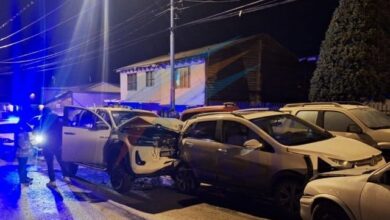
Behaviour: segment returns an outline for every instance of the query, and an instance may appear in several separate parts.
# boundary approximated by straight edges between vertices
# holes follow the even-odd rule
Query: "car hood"
[[[303,145],[299,146],[290,147],[287,149],[291,152],[321,156],[322,155],[337,159],[349,161],[355,161],[365,159],[374,155],[377,155],[381,153],[380,151],[370,146],[359,141],[347,138],[336,136],[336,137],[325,140]]]
[[[132,127],[151,126],[160,127],[178,133],[181,131],[182,126],[183,122],[177,119],[173,118],[152,117],[148,116],[138,116],[132,118],[121,125],[120,125],[119,129],[125,127],[134,128]]]
[[[390,143],[390,129],[380,129],[376,130],[372,130],[367,133],[377,142],[386,142]]]

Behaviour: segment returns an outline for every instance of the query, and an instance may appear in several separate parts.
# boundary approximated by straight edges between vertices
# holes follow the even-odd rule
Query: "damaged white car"
[[[72,164],[69,169],[72,175],[76,174],[78,165],[83,165],[94,168],[106,170],[110,176],[112,187],[119,192],[123,192],[128,191],[131,187],[133,180],[138,177],[152,176],[170,174],[174,167],[176,162],[174,157],[180,130],[183,123],[179,120],[159,117],[152,112],[140,110],[136,110],[120,108],[109,108],[89,109],[78,107],[65,107],[64,116],[62,156],[63,160]]]

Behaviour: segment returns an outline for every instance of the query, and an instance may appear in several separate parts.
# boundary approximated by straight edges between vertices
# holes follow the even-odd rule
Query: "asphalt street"
[[[70,184],[63,182],[58,166],[56,165],[57,189],[52,189],[45,187],[48,180],[46,173],[46,166],[44,161],[31,158],[29,168],[29,176],[34,178],[32,186],[22,186],[18,185],[17,163],[9,157],[5,156],[3,151],[0,161],[0,219],[134,219],[211,219],[220,220],[263,219],[276,219],[277,211],[272,209],[272,206],[265,202],[242,194],[229,192],[203,184],[198,194],[193,196],[179,193],[174,189],[173,180],[167,176],[152,178],[143,178],[136,181],[130,191],[124,194],[120,194],[111,189],[108,175],[104,172],[81,167],[75,177]]]

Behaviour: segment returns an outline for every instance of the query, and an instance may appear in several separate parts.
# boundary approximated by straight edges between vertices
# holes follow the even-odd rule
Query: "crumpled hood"
[[[181,130],[183,122],[177,119],[173,118],[152,117],[148,116],[138,116],[132,118],[121,125],[120,124],[120,128],[125,127],[134,128],[132,127],[150,126],[161,127],[165,129],[173,131],[177,133],[179,133]]]
[[[297,153],[321,156],[322,155],[336,159],[344,160],[349,161],[355,161],[364,159],[372,157],[373,155],[377,155],[381,153],[380,151],[368,145],[356,140],[339,136],[325,140],[303,145],[290,147],[289,146],[288,151]]]

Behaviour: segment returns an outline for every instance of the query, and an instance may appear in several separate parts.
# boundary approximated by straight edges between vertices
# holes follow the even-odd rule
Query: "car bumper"
[[[310,196],[307,196],[305,195],[301,197],[300,202],[300,214],[302,219],[305,220],[311,220],[312,218],[311,208],[314,201],[314,197]]]

